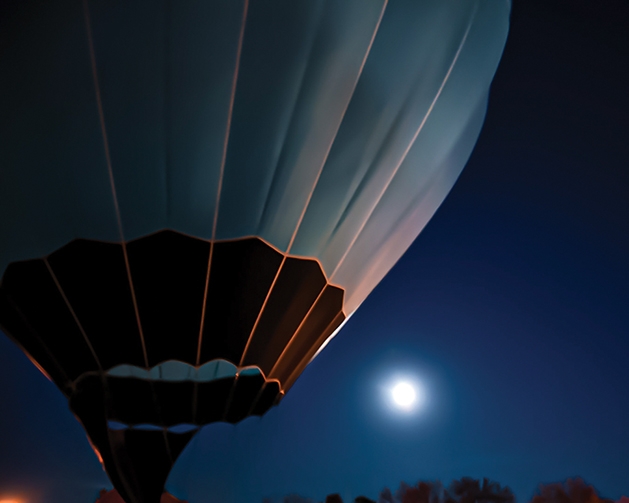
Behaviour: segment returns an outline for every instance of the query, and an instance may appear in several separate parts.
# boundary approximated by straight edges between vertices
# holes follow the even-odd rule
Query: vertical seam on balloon
[[[319,346],[316,350],[312,357],[310,357],[308,364],[317,357],[320,353],[331,341],[338,333],[340,330],[348,320],[350,316],[346,315],[342,309],[337,315],[336,319],[338,315],[342,315],[342,318],[338,325],[325,339]]]
[[[236,91],[242,53],[248,10],[249,0],[245,0],[244,4],[237,50],[235,68],[232,80],[231,93],[223,145],[217,192],[213,222],[212,231],[212,243],[216,236],[220,203],[220,199],[222,188],[228,147],[235,100]]]
[[[211,266],[213,255],[214,244],[218,222],[218,215],[226,161],[234,105],[241,58],[249,4],[249,0],[244,0],[244,4],[239,36],[235,66],[232,82],[230,100],[222,153],[217,192],[212,228],[212,238],[211,238],[204,294],[203,298],[201,318],[197,349],[196,366],[200,363],[205,316],[209,286]]]
[[[286,141],[290,130],[295,118],[295,112],[301,96],[304,90],[304,81],[311,61],[314,48],[317,40],[317,36],[323,15],[324,8],[320,8],[316,25],[315,32],[312,36],[307,52],[308,53],[303,66],[303,70],[299,78],[298,88],[291,108],[290,116],[282,135],[282,146],[277,156],[270,185],[265,200],[262,210],[257,220],[255,227],[260,235],[260,228],[265,218],[270,202],[272,190],[278,176],[278,168],[284,156],[286,147]]]
[[[261,319],[266,306],[271,296],[273,290],[279,278],[283,266],[287,259],[287,255],[283,253],[283,257],[278,269],[272,282],[267,293],[263,303],[260,309],[254,324],[251,330],[244,349],[238,366],[242,366],[244,362],[246,355],[252,341],[254,334]]]
[[[107,426],[108,449],[110,452],[110,458],[116,466],[117,471],[116,475],[121,482],[125,489],[128,494],[133,494],[134,492],[130,482],[127,477],[127,471],[121,468],[117,457],[114,452],[112,438],[117,434]],[[105,384],[104,390],[107,398],[110,398],[109,393],[109,387]],[[124,433],[122,433],[122,434],[124,438]],[[106,472],[109,470],[105,470]]]
[[[221,419],[226,422],[229,413],[235,392],[238,380],[239,380],[239,372],[237,372],[232,383],[228,397],[225,406],[223,414]]]
[[[124,235],[121,214],[118,201],[107,135],[101,94],[98,76],[88,3],[88,0],[83,0],[85,22],[90,53],[91,65],[103,142],[113,201],[120,235],[121,243],[125,265],[135,316],[140,338],[145,366],[149,366],[148,356],[135,292]],[[106,380],[104,382],[104,391],[106,396],[109,397],[109,391]],[[155,404],[157,407],[155,389],[151,386]],[[114,455],[114,462],[119,470],[121,469]],[[126,480],[123,480],[123,484],[128,488]],[[108,437],[111,435],[108,429]]]
[[[409,217],[421,207],[424,198],[429,198],[435,187],[436,181],[442,173],[437,170],[427,176],[425,185],[421,187],[420,192],[415,195],[406,205],[390,225],[389,224],[385,234],[380,236],[376,243],[372,243],[374,249],[378,249],[382,244],[387,242],[408,221]],[[358,286],[354,285],[351,295],[346,299],[346,306],[352,304],[352,300],[358,292],[365,291],[363,287],[364,283],[360,282]],[[366,270],[362,270],[362,277],[365,278]]]
[[[289,254],[296,237],[321,175],[329,154],[333,145],[350,102],[360,77],[378,31],[385,11],[388,4],[388,0],[384,0],[383,6],[366,52],[364,56],[357,76],[354,84],[354,88],[339,121],[334,135],[316,177],[312,188],[309,194],[294,231],[289,242],[288,246],[278,270],[265,299],[257,318],[251,331],[241,358],[239,366],[243,364],[248,349],[255,331],[260,320],[265,307],[269,299],[286,260],[287,254]]]
[[[43,260],[58,290],[80,331],[100,371],[102,372],[103,369],[98,357],[75,311],[69,301],[62,287],[47,258],[44,258]]]
[[[292,384],[288,385],[296,374],[298,376],[307,366],[310,362],[314,356],[309,358],[307,357],[309,353],[305,353],[307,354],[301,359],[299,364],[295,366],[293,370],[285,380],[285,381],[282,385],[282,391],[289,388]],[[333,325],[338,316],[338,313],[331,322],[330,322],[322,333],[326,333],[329,328]],[[306,362],[304,366],[304,361]],[[297,378],[295,376],[295,381]]]
[[[135,293],[125,241],[120,210],[117,195],[112,166],[107,134],[104,117],[104,113],[97,69],[95,52],[92,33],[90,16],[89,11],[88,0],[83,0],[84,12],[84,18],[86,26],[91,63],[92,74],[93,78],[100,123],[101,132],[103,140],[103,144],[113,200],[119,231],[127,275],[133,304],[140,337],[145,364],[148,368],[148,357]]]
[[[300,216],[287,248],[287,253],[290,253],[293,244],[296,238],[297,234],[319,181],[330,152],[335,141],[346,113],[348,109],[354,93],[363,71],[365,65],[380,27],[386,8],[388,4],[388,0],[384,0],[380,14],[373,33],[362,61],[357,75],[354,84],[352,91],[337,125],[336,130],[326,152],[320,168],[318,172],[313,185]]]
[[[260,389],[256,395],[252,403],[247,412],[247,416],[245,417],[250,417],[252,414],[262,394],[266,387],[267,383],[266,378]]]
[[[169,473],[170,471],[174,465],[175,460],[173,459],[172,450],[170,446],[170,444],[168,434],[168,427],[164,425],[162,425],[162,429],[161,430],[163,435],[165,446],[169,460],[170,460],[170,466]]]
[[[368,214],[355,234],[346,250],[337,264],[330,276],[330,281],[333,281],[334,277],[346,258],[369,221],[373,213],[404,162],[408,154],[426,123],[434,108],[457,62],[468,36],[477,12],[478,3],[476,3],[465,32],[453,59],[440,86],[427,111],[419,126],[385,184]]]
[[[290,347],[295,340],[299,332],[323,295],[326,290],[328,286],[327,282],[322,288],[317,297],[313,303],[310,307],[288,342],[276,360],[276,362],[268,374],[269,377],[272,377],[276,368],[277,368],[281,361],[283,357]]]

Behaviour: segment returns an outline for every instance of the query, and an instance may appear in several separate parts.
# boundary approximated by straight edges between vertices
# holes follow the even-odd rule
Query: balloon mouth
[[[149,379],[144,377],[113,375],[105,373],[86,373],[76,383],[77,391],[70,396],[70,407],[89,430],[85,419],[100,410],[102,419],[92,418],[87,423],[99,423],[111,432],[134,430],[147,432],[160,430],[175,433],[189,432],[212,422],[226,422],[235,424],[251,416],[262,416],[283,397],[278,381],[265,379],[260,371],[250,373],[244,372],[234,375],[219,377],[208,381]]]
[[[263,371],[258,366],[251,366],[240,368],[225,359],[216,359],[198,367],[176,360],[170,360],[161,363],[149,369],[132,365],[124,364],[114,367],[105,373],[106,378],[115,381],[125,380],[130,383],[140,381],[159,387],[163,384],[172,387],[182,384],[182,392],[184,387],[197,386],[229,380],[235,382],[239,379],[256,379],[264,383],[275,382],[281,388],[279,381],[266,378]],[[179,434],[194,432],[202,427],[204,423],[183,422],[165,425],[160,422],[146,422],[138,423],[107,419],[107,429],[113,432],[118,431],[136,430],[143,431],[161,431]],[[255,402],[248,412],[253,414]],[[277,395],[276,401],[284,395]],[[258,401],[259,395],[253,400]]]
[[[258,366],[239,367],[223,359],[217,359],[198,367],[180,361],[168,360],[148,369],[128,364],[118,365],[105,372],[85,372],[74,382],[76,390],[70,397],[71,409],[83,410],[81,403],[93,396],[103,409],[107,430],[111,433],[134,430],[147,432],[158,431],[180,434],[194,432],[209,423],[217,421],[235,424],[250,416],[262,416],[269,408],[278,403],[284,395],[279,380],[267,378]]]

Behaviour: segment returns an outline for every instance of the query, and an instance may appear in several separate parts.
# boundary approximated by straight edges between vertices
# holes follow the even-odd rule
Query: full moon
[[[399,408],[407,410],[413,407],[415,403],[417,398],[417,394],[415,389],[410,383],[406,382],[399,382],[391,389],[392,397],[394,402]]]

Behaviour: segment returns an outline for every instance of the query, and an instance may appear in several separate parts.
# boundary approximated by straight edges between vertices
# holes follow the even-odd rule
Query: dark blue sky
[[[521,502],[529,499],[538,484],[580,475],[613,500],[629,492],[629,195],[629,4],[624,0],[514,0],[510,37],[493,85],[486,122],[472,157],[455,187],[417,241],[321,355],[307,369],[281,404],[262,419],[252,418],[235,427],[223,423],[205,428],[183,453],[169,480],[168,488],[193,502],[249,503],[294,492],[318,499],[334,491],[348,499],[361,493],[374,498],[384,486],[395,487],[402,481],[486,476],[512,487]],[[4,336],[0,338],[0,494],[23,494],[36,503],[86,503],[93,500],[99,488],[110,485],[63,397]],[[429,398],[422,413],[408,417],[393,414],[383,405],[381,387],[397,373],[414,375],[425,383]]]

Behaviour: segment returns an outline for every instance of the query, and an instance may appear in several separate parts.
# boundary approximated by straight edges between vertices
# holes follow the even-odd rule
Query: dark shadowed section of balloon
[[[108,473],[119,492],[131,501],[140,493],[143,501],[154,501],[161,494],[166,478],[180,453],[201,425],[219,421],[236,423],[252,415],[262,415],[281,398],[286,380],[307,364],[318,341],[326,340],[342,321],[342,290],[329,285],[316,261],[284,256],[257,238],[214,244],[207,291],[203,289],[208,272],[210,245],[204,241],[167,230],[126,244],[134,292],[128,286],[123,245],[83,240],[75,241],[43,259],[12,263],[7,269],[0,287],[0,318],[4,329],[68,397],[70,407],[85,428]],[[282,262],[290,262],[279,275],[277,271]]]

